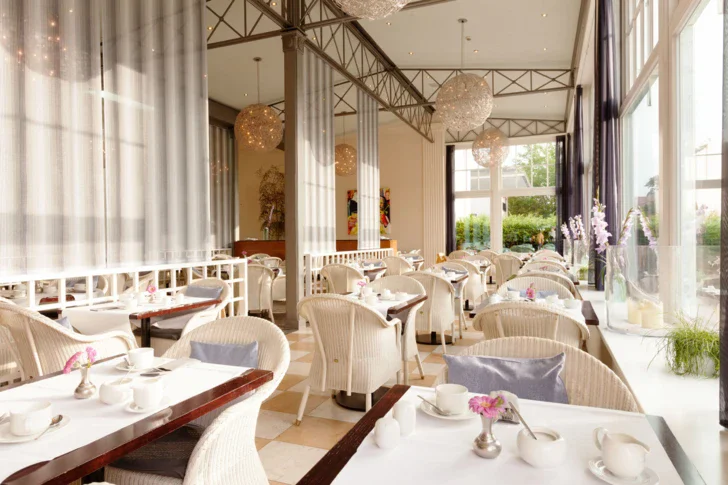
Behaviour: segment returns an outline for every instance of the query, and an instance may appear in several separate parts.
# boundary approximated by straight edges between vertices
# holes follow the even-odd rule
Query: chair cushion
[[[568,397],[564,383],[560,376],[565,363],[565,354],[561,353],[555,356],[547,358],[504,358],[480,356],[455,356],[447,355],[443,356],[448,366],[448,382],[463,385],[471,392],[482,394],[488,394],[493,391],[502,390],[511,392],[520,398],[558,403],[568,404]]]
[[[240,345],[234,344],[221,344],[190,341],[191,351],[190,357],[194,358],[206,363],[229,365],[252,368],[256,368],[258,364],[258,342]]]
[[[191,285],[186,288],[185,292],[185,296],[190,297],[203,298],[214,299],[218,299],[222,293],[223,287],[206,287],[194,285]]]
[[[184,478],[187,466],[192,453],[204,430],[201,426],[188,424],[126,455],[109,466],[125,470],[152,474],[181,479]]]

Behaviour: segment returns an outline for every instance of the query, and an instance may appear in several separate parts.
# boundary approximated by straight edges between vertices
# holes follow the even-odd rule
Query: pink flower
[[[526,297],[530,299],[535,299],[536,293],[533,283],[526,290]]]
[[[564,237],[564,240],[569,241],[571,241],[571,235],[570,235],[568,227],[566,223],[563,223],[561,226],[561,231]]]
[[[149,294],[153,294],[157,291],[157,287],[152,284],[149,284],[146,289],[146,290]]]
[[[71,356],[66,363],[63,369],[63,373],[65,374],[70,373],[73,369],[78,360],[84,353],[80,351]]]
[[[244,259],[247,255],[247,251],[242,251],[241,255],[242,255]]]
[[[482,416],[493,419],[497,418],[505,411],[505,407],[507,402],[504,396],[499,394],[494,398],[487,396],[475,396],[469,400],[469,407],[471,411]]]
[[[357,285],[363,288],[364,287],[368,284],[365,281],[361,280],[357,282]]]
[[[89,365],[94,363],[96,361],[97,355],[97,351],[92,347],[90,346],[86,348],[86,353]]]

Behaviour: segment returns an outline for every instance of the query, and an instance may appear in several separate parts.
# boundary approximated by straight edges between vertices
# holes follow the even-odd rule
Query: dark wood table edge
[[[374,428],[376,421],[387,414],[401,397],[409,390],[410,386],[395,385],[320,461],[299,481],[296,485],[326,485],[331,484],[357,451],[359,447]],[[652,415],[645,415],[646,418],[671,462],[685,485],[706,485],[706,483],[677,440],[663,417]]]
[[[1,483],[5,485],[36,485],[41,484],[62,485],[70,483],[87,475],[109,464],[127,454],[183,426],[205,414],[226,404],[272,380],[273,372],[256,369],[250,369],[242,375],[231,379],[209,390],[173,405],[89,444],[48,461],[35,464],[18,471]],[[161,425],[155,423],[161,419],[170,419]]]
[[[427,300],[428,296],[426,294],[422,295],[416,295],[412,298],[403,302],[399,305],[394,306],[389,308],[387,312],[390,316],[403,312],[412,308],[418,304]]]
[[[141,347],[151,347],[151,319],[155,317],[185,312],[191,310],[213,306],[222,302],[222,299],[209,299],[209,300],[185,304],[175,305],[168,307],[129,314],[129,320],[140,320],[141,342]]]
[[[374,427],[376,421],[387,414],[394,405],[408,390],[410,386],[395,385],[381,398],[333,448],[300,480],[296,485],[324,485],[332,483],[336,477],[356,452],[361,444]]]

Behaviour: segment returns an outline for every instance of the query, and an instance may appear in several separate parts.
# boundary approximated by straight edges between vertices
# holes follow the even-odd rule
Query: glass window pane
[[[479,250],[490,248],[490,198],[486,197],[479,198],[456,198],[454,203],[455,221],[456,245],[457,249],[474,249]]]
[[[542,143],[520,146],[512,146],[508,157],[502,167],[502,183],[504,189],[517,188],[546,187],[554,187],[556,180],[555,168],[556,164],[555,153],[555,143]]]
[[[551,195],[547,196],[515,196],[504,198],[503,211],[503,247],[518,252],[531,252],[539,249],[545,245],[554,243],[556,224],[556,196]]]

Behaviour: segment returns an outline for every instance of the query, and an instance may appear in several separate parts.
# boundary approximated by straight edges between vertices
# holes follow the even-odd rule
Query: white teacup
[[[516,290],[511,290],[507,291],[507,298],[510,300],[516,300],[520,298],[520,291]]]
[[[135,298],[131,298],[123,302],[125,310],[129,311],[133,311],[137,309],[139,304],[138,300]]]
[[[106,404],[117,404],[125,402],[131,398],[132,394],[131,386],[132,382],[132,378],[122,378],[119,379],[102,383],[99,389],[99,397],[102,402]]]
[[[567,452],[566,442],[560,434],[550,429],[541,427],[531,427],[538,440],[534,440],[530,433],[525,428],[521,429],[517,436],[517,448],[522,459],[531,465],[536,468],[552,468],[560,465],[565,461]]]
[[[443,411],[450,414],[462,414],[468,411],[468,389],[464,386],[456,384],[442,384],[437,386],[435,390],[436,394],[436,405]]]
[[[622,433],[609,433],[607,429],[599,427],[594,430],[594,438],[597,448],[602,451],[602,457],[604,464],[609,471],[618,477],[628,479],[633,479],[639,476],[643,471],[645,467],[646,455],[650,451],[649,447],[630,435]]]
[[[366,296],[365,299],[366,304],[370,305],[374,305],[376,304],[378,300],[376,295],[372,294]]]
[[[160,404],[164,395],[164,385],[162,381],[162,377],[158,377],[138,382],[133,388],[133,396],[134,404],[140,409],[147,409],[152,408]]]
[[[559,300],[558,294],[551,294],[546,297],[546,301],[549,303],[553,304],[558,302]]]
[[[10,410],[10,430],[13,435],[20,436],[27,436],[42,432],[51,424],[52,416],[52,404],[46,400],[41,402],[36,402],[20,403]]]
[[[171,304],[172,300],[170,296],[168,295],[164,295],[161,300],[161,303],[163,307],[169,307]]]
[[[384,289],[382,293],[382,297],[388,299],[389,299],[392,297],[392,293],[390,289]]]
[[[564,300],[564,304],[565,308],[574,310],[577,309],[581,309],[582,307],[582,302],[581,300],[573,299],[566,299],[568,300]]]
[[[396,300],[399,301],[403,301],[407,299],[407,293],[405,292],[396,292],[395,297]]]
[[[147,369],[153,366],[154,360],[154,348],[136,348],[138,349],[133,349],[128,352],[127,355],[129,363],[136,369]]]
[[[374,439],[377,446],[383,449],[392,449],[398,446],[401,432],[399,422],[391,417],[386,416],[376,421],[374,431]]]
[[[185,301],[185,295],[182,293],[177,293],[174,298],[176,304],[183,304]]]

